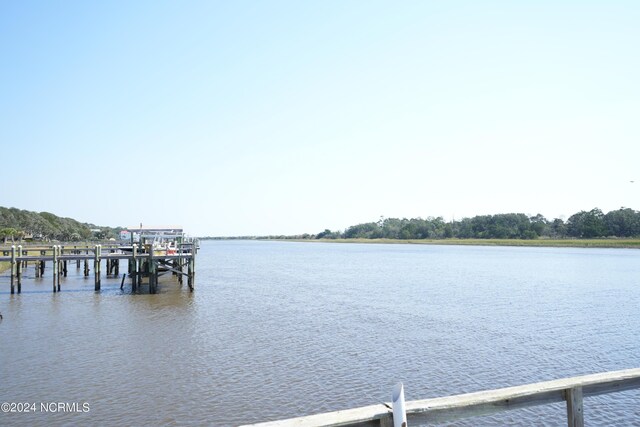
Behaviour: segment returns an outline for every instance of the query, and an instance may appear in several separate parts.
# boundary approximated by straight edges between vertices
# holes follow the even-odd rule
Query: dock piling
[[[52,246],[53,258],[52,264],[53,268],[53,291],[54,293],[58,291],[59,289],[59,272],[58,247],[55,245]]]
[[[195,290],[194,289],[194,278],[195,274],[193,258],[188,259],[188,267],[187,265],[188,275],[188,285],[191,291]]]
[[[95,285],[94,290],[96,291],[100,291],[101,284],[100,279],[100,269],[101,271],[100,263],[101,249],[101,245],[96,245],[95,247],[94,258],[94,265],[95,281]]]
[[[154,253],[152,245],[148,245],[148,263],[149,285],[149,291],[152,295],[156,293],[157,282],[158,278],[157,273],[157,267],[156,262],[154,259]]]
[[[23,262],[19,260],[16,264],[16,269],[17,289],[17,293],[21,293],[21,278],[22,274]],[[20,244],[18,247],[18,253],[21,257],[22,253],[22,247]]]
[[[11,294],[15,294],[15,284],[16,264],[16,249],[14,245],[12,245],[11,250]]]
[[[130,274],[132,281],[132,290],[134,293],[137,289],[138,277],[138,270],[137,249],[137,245],[133,243],[132,248],[132,259],[130,260],[131,264],[131,270]]]

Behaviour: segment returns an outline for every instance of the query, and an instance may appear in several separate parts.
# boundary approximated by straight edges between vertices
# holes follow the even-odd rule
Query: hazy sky
[[[640,210],[640,54],[640,2],[634,1],[236,1],[124,1],[5,1],[0,4],[0,206],[48,212],[96,224],[114,226],[180,224],[192,235],[292,234],[342,228],[383,217],[443,217],[447,220],[482,214],[519,212],[551,219],[598,207],[606,212],[624,206]]]

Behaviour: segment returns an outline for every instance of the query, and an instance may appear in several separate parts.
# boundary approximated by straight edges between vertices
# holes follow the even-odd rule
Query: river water
[[[36,279],[31,265],[21,295],[10,295],[6,272],[0,282],[0,402],[36,403],[35,413],[0,413],[0,426],[121,425],[237,425],[369,405],[390,400],[393,385],[402,380],[408,401],[640,366],[640,254],[638,250],[311,243],[239,241],[203,241],[196,263],[196,289],[193,293],[170,278],[161,282],[159,294],[132,294],[128,285],[121,291],[119,278],[103,279],[101,293],[93,292],[93,280],[74,267],[62,282],[62,293],[51,293],[51,268],[42,279]],[[640,391],[631,391],[585,399],[586,425],[640,425]],[[566,409],[562,403],[456,422],[449,425],[566,425]],[[69,404],[61,410],[58,402]]]

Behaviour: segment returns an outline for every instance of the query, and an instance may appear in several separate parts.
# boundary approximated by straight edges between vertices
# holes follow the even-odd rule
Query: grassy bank
[[[0,273],[4,272],[5,271],[10,269],[11,268],[11,264],[8,262],[0,262]]]
[[[517,246],[540,247],[569,247],[592,248],[635,248],[640,249],[640,239],[537,239],[533,240],[515,239],[431,239],[410,240],[390,239],[320,239],[316,240],[302,239],[297,239],[292,241],[305,242],[348,243],[391,244],[420,244],[443,245],[464,245],[487,246]]]

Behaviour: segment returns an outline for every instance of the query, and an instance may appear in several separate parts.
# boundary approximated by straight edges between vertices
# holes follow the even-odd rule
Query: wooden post
[[[16,264],[16,250],[15,245],[12,245],[11,250],[11,294],[15,294],[15,284]]]
[[[27,269],[28,267],[28,261],[23,259],[22,264],[23,269]],[[20,250],[21,257],[22,256],[27,257],[28,255],[28,250]],[[19,246],[20,248],[22,247],[20,246]]]
[[[178,274],[178,281],[182,286],[183,282],[183,276],[182,271],[183,273],[183,267],[182,256],[183,248],[182,241],[179,241],[181,242],[177,245],[178,251],[177,249],[178,255],[178,264],[180,272],[180,274]]]
[[[95,281],[95,285],[94,290],[96,291],[100,291],[100,285],[101,287],[100,278],[100,268],[101,270],[100,264],[101,246],[96,244],[95,248],[94,257],[94,267]]]
[[[154,261],[152,266],[153,270],[153,292],[154,294],[157,292],[158,284],[158,279],[159,275],[158,272],[158,262],[156,261]]]
[[[157,268],[156,264],[154,260],[153,245],[149,245],[148,263],[149,275],[149,290],[151,294],[155,294],[156,290],[156,285],[157,277],[156,272]]]
[[[188,285],[191,291],[195,290],[194,289],[195,269],[195,254],[192,249],[191,253],[187,260]]]
[[[88,259],[84,259],[84,276],[87,277],[89,276],[89,270]]]
[[[57,278],[57,291],[60,292],[61,288],[60,280],[60,276],[63,274],[63,270],[61,270],[62,265],[64,261],[59,261],[58,271]],[[59,245],[57,246],[58,250],[58,255],[59,257],[63,255],[63,246]]]
[[[58,269],[59,265],[58,258],[58,250],[56,245],[52,246],[53,255],[53,259],[52,263],[53,267],[53,293],[57,292],[59,281],[59,274]]]
[[[40,266],[40,277],[44,276],[44,274],[46,266],[46,262],[43,260],[42,259]]]
[[[21,281],[22,265],[22,261],[17,261],[17,258],[16,260],[12,260],[12,261],[15,266],[15,270],[17,285],[17,293],[21,293]],[[20,245],[18,246],[17,255],[18,257],[22,256],[22,246]]]
[[[379,421],[379,427],[393,427],[393,418],[392,414],[389,414],[389,415],[381,417]]]
[[[63,263],[63,273],[64,277],[67,277],[67,260],[64,260]]]
[[[584,427],[583,400],[583,392],[582,387],[574,387],[566,390],[567,411],[568,423],[568,427]]]
[[[18,262],[16,266],[16,270],[17,288],[17,293],[20,294],[21,292],[21,283],[22,267],[22,263],[20,262]]]
[[[130,273],[132,281],[132,291],[136,292],[137,288],[138,273],[137,250],[137,245],[133,243],[132,248],[132,256],[131,273]]]
[[[139,289],[142,286],[143,278],[145,271],[146,263],[143,258],[139,258],[137,262],[138,262],[137,271],[137,285]]]

